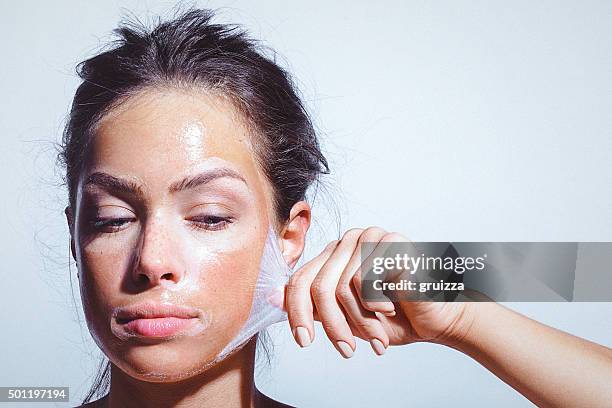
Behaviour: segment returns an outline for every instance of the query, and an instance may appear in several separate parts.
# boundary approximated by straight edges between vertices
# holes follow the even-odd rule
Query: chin
[[[153,382],[175,382],[192,377],[205,371],[214,365],[217,352],[204,350],[202,348],[196,349],[192,347],[172,347],[159,345],[135,346],[118,358],[114,357],[110,360],[120,369],[131,377],[142,381]]]
[[[241,325],[245,319],[236,319],[231,320],[232,325],[224,324],[214,321],[205,331],[198,335],[186,335],[168,339],[142,338],[120,339],[107,329],[101,330],[100,326],[90,327],[90,331],[100,348],[113,364],[123,372],[134,379],[149,382],[176,382],[190,378],[207,371],[218,363],[217,358],[230,341],[238,334]]]

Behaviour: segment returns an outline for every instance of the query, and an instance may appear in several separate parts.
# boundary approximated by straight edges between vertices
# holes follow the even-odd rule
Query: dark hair
[[[212,11],[192,8],[165,22],[159,21],[151,28],[139,22],[123,21],[113,32],[118,35],[110,48],[78,64],[77,72],[82,81],[76,92],[63,136],[59,159],[66,169],[64,181],[68,189],[70,207],[75,208],[77,182],[98,123],[109,112],[139,91],[164,87],[172,87],[202,89],[228,97],[252,129],[257,160],[274,189],[274,205],[279,221],[287,220],[292,204],[304,199],[309,186],[322,175],[329,172],[328,164],[320,149],[312,122],[288,73],[273,60],[265,55],[265,50],[242,29],[236,25],[212,24]],[[101,394],[108,384],[109,365],[102,362],[101,370],[83,404]]]
[[[74,209],[76,184],[84,162],[87,150],[100,119],[112,109],[143,89],[172,86],[184,88],[201,88],[229,97],[255,131],[257,139],[254,144],[258,161],[274,189],[275,207],[279,220],[286,220],[293,203],[303,199],[309,186],[320,174],[329,172],[328,164],[320,149],[311,120],[288,73],[263,53],[263,49],[238,26],[210,23],[213,14],[210,10],[190,9],[170,21],[160,22],[152,28],[130,21],[124,22],[114,31],[119,37],[112,48],[78,64],[77,73],[83,81],[77,89],[63,137],[60,160],[66,169],[65,181],[68,187],[70,204]]]

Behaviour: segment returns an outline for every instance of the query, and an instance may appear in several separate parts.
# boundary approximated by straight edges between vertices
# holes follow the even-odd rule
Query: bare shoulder
[[[106,396],[102,398],[76,407],[74,408],[105,408],[106,406]]]
[[[296,408],[296,407],[277,401],[260,392],[257,388],[256,390],[256,407],[261,408]]]

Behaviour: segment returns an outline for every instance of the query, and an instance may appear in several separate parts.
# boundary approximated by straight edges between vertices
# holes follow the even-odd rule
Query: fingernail
[[[375,353],[380,356],[384,354],[386,350],[383,343],[378,339],[372,339],[371,338],[370,343]]]
[[[393,317],[397,314],[396,313],[394,309],[393,311],[385,312],[383,314],[388,317]]]
[[[349,344],[343,341],[337,341],[336,343],[339,350],[345,359],[346,358],[351,358],[353,354],[353,351]]]
[[[308,331],[305,327],[299,326],[294,330],[294,336],[296,340],[301,347],[306,347],[310,345],[311,343],[310,336]]]

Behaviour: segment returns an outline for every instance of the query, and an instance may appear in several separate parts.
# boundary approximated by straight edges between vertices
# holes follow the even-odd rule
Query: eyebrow
[[[87,187],[91,185],[95,185],[103,188],[106,190],[143,197],[144,193],[141,187],[135,182],[113,176],[104,172],[95,172],[89,175],[83,187]]]
[[[192,176],[188,176],[179,181],[172,183],[168,190],[172,193],[193,189],[211,182],[214,180],[227,177],[239,180],[248,185],[245,179],[237,171],[227,168],[218,168],[212,170],[206,171]],[[95,185],[108,190],[136,196],[141,198],[144,197],[144,193],[140,185],[132,181],[117,177],[104,172],[93,172],[87,179],[84,186]]]
[[[181,180],[172,184],[169,188],[170,193],[174,193],[195,188],[220,178],[232,178],[241,181],[248,186],[248,184],[244,178],[237,172],[229,168],[219,168],[207,171],[206,171],[193,176],[188,176]]]

